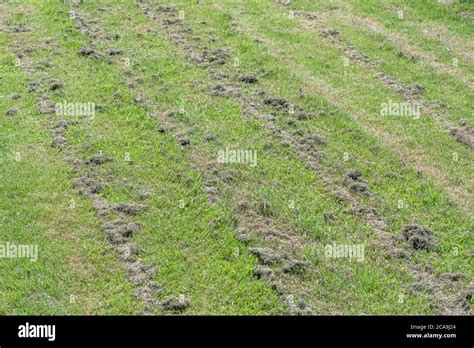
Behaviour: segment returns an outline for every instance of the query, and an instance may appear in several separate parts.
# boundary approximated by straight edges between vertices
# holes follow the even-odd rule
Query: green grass
[[[100,196],[108,202],[138,202],[140,191],[147,191],[147,210],[132,219],[142,227],[130,240],[143,249],[138,259],[157,268],[155,279],[164,289],[158,300],[168,295],[184,294],[192,300],[185,314],[289,314],[285,301],[271,286],[251,274],[258,261],[235,236],[236,227],[247,220],[235,207],[244,199],[254,208],[264,201],[270,202],[272,228],[300,237],[304,245],[287,245],[262,237],[254,226],[249,247],[266,246],[291,252],[294,258],[308,261],[312,267],[303,275],[286,275],[283,280],[288,289],[305,300],[319,314],[434,314],[439,310],[428,292],[413,292],[414,279],[405,261],[387,258],[379,236],[360,219],[347,213],[348,204],[338,202],[320,177],[308,169],[294,151],[280,143],[259,119],[247,119],[237,99],[209,95],[215,83],[209,71],[193,65],[188,55],[171,43],[162,27],[153,22],[132,3],[87,3],[75,8],[86,21],[94,19],[104,35],[120,34],[115,40],[93,40],[77,30],[64,4],[3,5],[12,21],[34,27],[33,32],[17,34],[0,33],[2,72],[1,88],[0,201],[2,216],[0,240],[39,244],[39,260],[0,260],[2,274],[0,311],[5,314],[141,314],[142,308],[117,256],[108,246],[90,200],[77,194],[72,184],[75,177],[60,151],[50,147],[51,139],[44,116],[36,111],[37,96],[26,91],[29,80],[44,73],[63,81],[65,87],[50,94],[55,101],[93,102],[104,106],[92,121],[69,127],[66,136],[70,147],[82,159],[101,151],[115,160],[102,166],[114,175]],[[221,69],[231,76],[243,70],[260,76],[256,87],[242,87],[245,94],[258,87],[290,99],[312,112],[324,111],[325,117],[297,123],[299,129],[326,136],[322,161],[324,172],[339,181],[349,168],[359,168],[377,199],[361,199],[362,203],[374,204],[388,220],[390,234],[398,235],[406,223],[422,223],[433,229],[439,246],[432,252],[414,252],[412,262],[433,268],[435,276],[447,272],[460,272],[465,276],[452,293],[472,281],[471,253],[473,220],[467,213],[473,204],[454,200],[472,195],[472,152],[443,132],[432,119],[379,119],[379,103],[400,98],[358,66],[341,67],[343,54],[293,19],[287,17],[287,10],[270,1],[245,1],[245,12],[240,1],[191,3],[173,0],[176,7],[185,11],[185,21],[201,44],[216,48],[227,47],[240,61],[240,68],[227,63]],[[364,40],[365,33],[334,22],[346,40],[375,58],[388,61],[384,68],[402,79],[419,78],[430,92],[425,98],[439,99],[442,95],[454,120],[470,108],[464,96],[470,92],[451,79],[449,93],[440,93],[439,81],[411,62],[402,61],[390,49],[379,51],[374,40]],[[16,67],[10,44],[21,35],[35,48],[48,36],[58,48],[40,48],[32,54],[33,61],[47,60],[52,65],[29,74]],[[403,146],[421,155],[427,168],[434,167],[446,176],[421,178],[403,151],[386,144],[372,128],[407,141]],[[212,167],[219,151],[226,147],[258,151],[257,167],[234,164]],[[324,258],[324,244],[365,244],[365,262]],[[79,48],[92,45],[102,52],[111,47],[125,51],[108,62],[77,56]],[[208,202],[204,186],[217,186],[221,198],[216,202]],[[277,122],[280,128],[293,132],[287,122],[293,115],[282,115]],[[179,137],[188,137],[192,145],[184,150],[176,141]],[[216,179],[223,172],[235,178],[227,184]],[[20,110],[14,117],[3,116],[11,106]],[[187,112],[170,117],[164,113],[182,108]],[[7,96],[18,91],[23,97],[15,102]],[[322,213],[335,215],[335,220],[328,224]],[[311,3],[300,2],[301,9],[313,10]],[[452,152],[459,153],[459,162],[452,162]],[[13,160],[16,151],[23,155],[20,162]],[[69,208],[71,199],[77,203],[74,209]],[[29,9],[35,16],[21,15]],[[399,200],[403,201],[405,208],[397,208]],[[260,228],[269,227],[263,218]],[[134,101],[139,94],[144,102]],[[164,126],[165,134],[156,130]],[[206,140],[211,133],[215,141]]]
[[[120,87],[120,75],[106,63],[99,63],[79,57],[76,52],[86,41],[85,37],[74,31],[71,41],[67,41],[67,47],[61,47],[61,54],[51,59],[53,66],[48,72],[54,76],[59,76],[65,85],[58,100],[104,102],[114,93],[122,93],[124,106],[116,109],[108,106],[107,112],[98,115],[89,129],[70,128],[70,146],[77,146],[82,158],[101,151],[118,159],[108,166],[117,178],[117,187],[107,187],[104,196],[109,202],[131,201],[133,188],[144,188],[152,194],[149,200],[150,208],[139,220],[145,227],[135,239],[144,249],[144,259],[158,268],[158,283],[164,286],[168,294],[185,292],[193,301],[190,313],[239,313],[244,314],[281,313],[278,297],[266,286],[252,277],[251,273],[254,263],[253,258],[246,254],[237,259],[228,260],[237,244],[229,227],[230,218],[216,207],[198,208],[206,203],[206,197],[198,189],[201,185],[201,177],[189,168],[186,153],[179,148],[170,136],[164,137],[157,132],[155,122],[133,101],[133,97],[125,86]],[[41,9],[35,21],[45,23],[53,20],[54,27],[43,26],[48,32],[37,33],[38,37],[61,37],[62,33],[73,27],[73,21],[62,22],[63,14],[56,14],[59,7],[52,5]],[[221,230],[215,232],[208,223],[213,220],[223,220]],[[189,207],[180,210],[179,205],[181,198],[189,203]],[[217,287],[220,292],[210,291],[203,293],[203,288]],[[227,297],[235,299],[227,306],[222,305]],[[132,164],[125,162],[125,153],[129,153]],[[49,52],[42,52],[38,59],[48,56]],[[238,275],[234,278],[228,278],[231,273]],[[200,302],[198,294],[204,297]],[[191,252],[192,259],[187,256]]]
[[[302,103],[310,109],[325,110],[329,107],[335,107],[336,111],[334,117],[315,120],[298,126],[327,136],[328,142],[325,152],[327,165],[333,167],[339,173],[353,166],[364,168],[364,176],[379,196],[386,200],[386,214],[394,216],[392,225],[394,234],[399,231],[403,222],[416,221],[433,225],[433,216],[443,240],[451,238],[455,240],[461,234],[472,229],[472,220],[442,192],[442,187],[437,187],[436,182],[420,179],[415,171],[402,165],[395,154],[376,139],[364,133],[357,125],[345,115],[337,111],[342,105],[328,106],[326,101],[317,95],[306,95]],[[271,7],[255,2],[248,2],[248,10],[244,13],[254,19],[245,21],[245,16],[234,18],[236,11],[232,11],[231,17],[215,5],[213,13],[207,15],[207,22],[216,28],[223,28],[222,39],[216,45],[224,45],[232,48],[234,54],[239,57],[243,66],[250,65],[252,70],[265,69],[272,72],[270,78],[262,80],[261,85],[278,95],[291,97],[293,101],[298,99],[298,86],[304,85],[304,78],[293,74],[290,67],[286,68],[273,56],[259,49],[250,34],[236,31],[233,35],[227,35],[225,29],[230,17],[237,22],[262,26],[260,33],[263,39],[279,40],[280,46],[287,56],[292,57],[294,62],[305,64],[319,64],[316,68],[307,68],[307,74],[318,74],[315,69],[331,64],[326,68],[334,74],[338,74],[335,63],[328,59],[310,61],[305,58],[310,46],[317,44],[315,35],[294,34],[287,38],[283,35],[272,35],[275,22],[263,19],[259,21],[255,18],[263,16],[258,10],[265,10],[268,16],[280,19],[278,29],[285,25],[293,25],[278,9],[274,9],[275,13],[270,12]],[[422,141],[427,141],[436,154],[437,164],[443,163],[445,168],[456,177],[465,177],[457,185],[466,186],[467,192],[472,192],[472,184],[468,178],[473,169],[470,163],[472,156],[470,151],[455,142],[447,135],[443,136],[445,142],[441,143],[440,135],[427,128],[434,124],[428,119],[422,119],[423,126],[415,124],[410,120],[405,119],[400,127],[406,133],[413,131],[422,132],[419,127],[423,127],[424,137],[418,137]],[[188,21],[196,32],[200,31],[199,22],[207,12],[205,8],[197,6],[188,12]],[[379,103],[361,98],[360,89],[351,89],[350,92],[359,96],[358,106],[378,108]],[[465,156],[463,163],[457,162],[453,167],[452,152],[446,151],[445,146],[453,147]],[[366,121],[384,123],[394,127],[396,121],[384,121],[375,115]],[[398,211],[396,207],[399,199],[409,203],[409,209]],[[391,91],[380,90],[379,102],[393,96]],[[400,174],[397,179],[389,179],[383,176],[390,172]],[[352,155],[347,163],[342,161],[344,151]],[[290,41],[301,46],[301,50],[295,49],[289,44]],[[317,53],[329,55],[333,53],[327,49]],[[358,88],[369,88],[365,84],[357,83]],[[467,257],[469,244],[466,239],[465,252]],[[461,261],[460,269],[463,269],[462,263],[467,262],[467,258]],[[287,119],[282,119],[282,126]],[[361,72],[357,77],[363,77]]]
[[[404,49],[387,39],[385,35],[373,33],[369,28],[352,24],[350,20],[339,18],[335,15],[328,17],[328,26],[335,28],[339,31],[344,42],[348,45],[352,45],[359,51],[366,54],[377,62],[383,62],[382,70],[407,85],[418,83],[425,87],[424,96],[426,100],[442,102],[447,117],[456,123],[461,119],[469,119],[471,108],[469,102],[472,97],[472,90],[459,79],[439,72],[423,59],[413,59],[400,53]],[[368,2],[357,2],[351,12],[347,13],[347,18],[369,17],[379,21],[382,27],[388,32],[393,32],[412,41],[412,46],[425,52],[429,52],[449,69],[457,70],[461,76],[472,83],[473,79],[473,70],[472,60],[465,59],[453,50],[446,49],[444,42],[428,37],[424,33],[429,32],[436,36],[436,31],[420,19],[421,15],[417,12],[399,19],[397,13],[382,9],[391,6],[379,4],[377,7],[373,4],[367,6]],[[457,47],[459,51],[469,51],[462,44],[470,44],[469,37],[462,37]],[[324,10],[318,5],[308,6],[302,7],[307,11],[313,11]],[[442,29],[445,21],[436,22]],[[468,33],[470,28],[464,28],[464,34]],[[300,9],[300,3],[294,9]],[[447,36],[456,36],[448,32]],[[453,62],[456,57],[458,65]]]
[[[244,146],[255,149],[265,157],[258,157],[259,165],[257,169],[236,166],[232,168],[239,179],[235,183],[234,196],[228,196],[229,205],[240,194],[246,191],[257,202],[267,199],[276,213],[282,211],[282,219],[288,220],[302,230],[308,230],[316,238],[323,238],[326,227],[320,212],[332,208],[336,203],[327,200],[321,201],[322,187],[315,182],[313,177],[302,168],[295,172],[295,167],[301,167],[285,150],[267,142],[269,135],[265,134],[258,123],[247,121],[240,116],[236,106],[221,98],[209,98],[200,93],[193,95],[193,91],[189,89],[183,90],[179,76],[173,75],[173,79],[178,80],[175,84],[163,78],[162,83],[154,83],[145,86],[142,91],[149,98],[162,107],[170,103],[168,97],[173,95],[173,100],[186,100],[185,107],[189,114],[183,123],[195,126],[190,140],[198,149],[203,147],[211,159],[216,158],[217,151],[227,145],[238,148]],[[142,77],[146,82],[150,79],[147,71],[159,71],[161,76],[167,76],[167,67],[175,71],[176,60],[175,53],[168,58],[160,56],[160,52],[173,52],[172,46],[160,47],[157,43],[157,36],[143,37],[139,44],[134,40],[120,42],[116,47],[125,48],[129,51],[143,50],[143,43],[152,40],[144,47],[153,47],[142,54],[147,57],[158,57],[158,65],[151,61],[140,62],[140,70],[144,70]],[[314,298],[324,295],[324,300],[318,299],[317,305],[326,313],[340,301],[329,289],[322,293],[315,286],[322,276],[326,278],[333,269],[313,275],[305,284],[307,291],[315,291]],[[387,303],[374,305],[366,295],[365,285],[361,284],[354,295],[360,303],[345,310],[356,313],[365,312],[385,312]],[[383,265],[376,265],[378,259],[363,269],[370,279],[384,277]],[[294,197],[299,206],[298,198],[300,198],[303,212],[298,216],[288,209],[289,197]],[[344,229],[354,230],[357,221],[352,221],[352,227],[345,222],[334,228],[334,234],[339,233],[342,240],[346,240]],[[385,291],[390,291],[394,293],[391,297],[396,301],[401,290],[397,288],[388,289],[392,283],[399,283],[390,276],[382,282],[386,284]],[[218,144],[211,146],[204,138],[207,133],[219,134]],[[173,273],[173,281],[179,281],[183,291],[190,287]],[[350,288],[344,289],[336,280],[334,285],[340,293],[354,291]],[[166,84],[167,93],[163,94],[154,86]],[[164,110],[174,110],[178,108],[175,102]],[[160,263],[160,253],[155,253],[155,262]],[[261,150],[267,146],[272,146],[271,153]],[[209,78],[200,74],[199,81],[205,81]],[[312,186],[315,192],[307,192],[307,186]],[[190,71],[186,69],[186,76],[195,77]],[[327,242],[334,240],[337,235],[331,235]],[[112,21],[109,28],[114,28],[117,24]],[[223,135],[219,133],[219,129],[227,129]],[[349,269],[357,265],[343,265]],[[127,38],[129,33],[124,32],[122,37]],[[195,255],[199,250],[194,250],[189,253]],[[135,43],[136,47],[128,47],[130,43]],[[362,235],[372,233],[361,230]],[[179,225],[186,224],[179,218]],[[314,252],[307,257],[315,258]],[[408,307],[399,309],[401,312],[408,309]],[[116,22],[121,17],[113,17]],[[192,205],[189,209],[199,209]],[[206,97],[205,102],[199,101]],[[179,216],[184,213],[178,211]],[[174,264],[180,263],[176,259]],[[209,117],[210,121],[202,115]],[[318,262],[316,258],[313,262]]]
[[[90,202],[73,193],[72,184],[72,174],[56,151],[50,147],[51,137],[44,125],[45,118],[36,111],[36,99],[26,92],[27,81],[15,65],[14,56],[4,50],[12,41],[1,33],[1,71],[2,77],[0,107],[2,114],[0,128],[1,142],[0,221],[0,243],[38,245],[38,259],[35,263],[27,259],[2,259],[0,263],[0,290],[2,294],[0,302],[0,313],[37,315],[52,314],[139,314],[140,303],[133,298],[133,287],[126,280],[119,262],[107,250],[106,242],[98,230],[98,224],[90,209]],[[3,115],[12,107],[18,108],[18,113],[10,118]],[[21,99],[15,102],[10,99],[12,93],[21,93]]]

